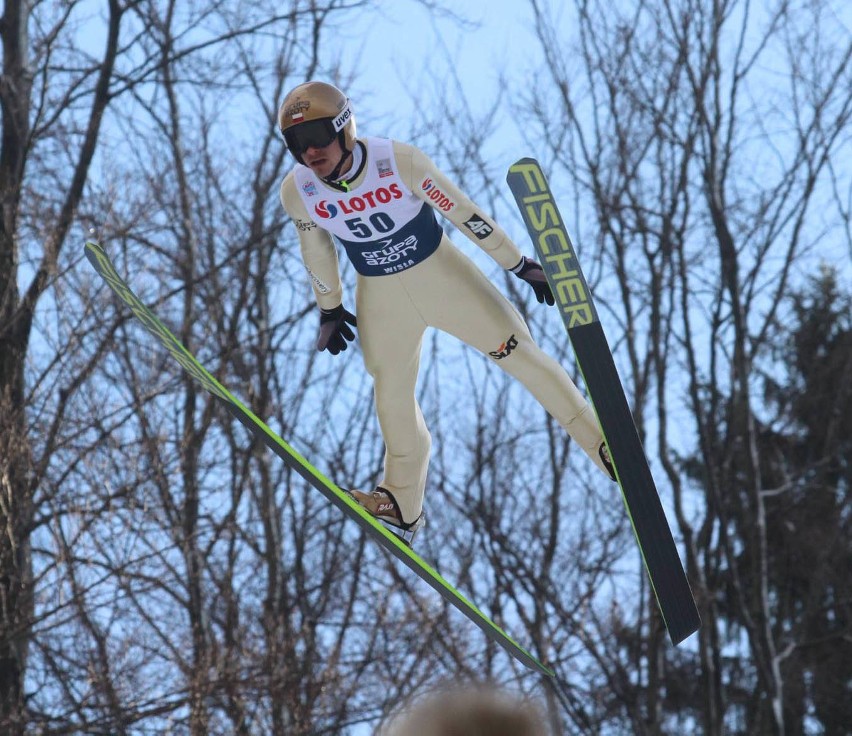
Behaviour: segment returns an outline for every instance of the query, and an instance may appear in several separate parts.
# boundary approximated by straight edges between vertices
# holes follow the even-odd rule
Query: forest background
[[[540,704],[555,734],[844,734],[852,720],[852,540],[850,505],[852,362],[852,41],[849,6],[840,0],[644,0],[463,4],[426,0],[296,0],[286,2],[6,0],[0,24],[4,60],[0,90],[0,732],[12,734],[363,734],[378,728],[407,700],[445,681],[489,681]],[[144,331],[83,260],[82,245],[92,230],[134,288],[221,382],[322,471],[343,485],[369,486],[380,474],[383,450],[359,350],[333,358],[312,349],[318,319],[292,227],[278,203],[278,184],[292,165],[273,122],[286,90],[312,77],[333,81],[351,95],[361,134],[394,136],[419,145],[532,254],[503,178],[510,164],[526,154],[543,161],[576,241],[703,618],[702,630],[675,650],[665,638],[620,499],[529,396],[479,355],[434,332],[424,342],[419,396],[435,443],[427,500],[430,521],[417,550],[567,683],[560,698],[374,545],[239,426]],[[542,343],[581,383],[559,318],[455,231],[456,243],[509,295]],[[353,273],[346,266],[347,302],[353,305]]]

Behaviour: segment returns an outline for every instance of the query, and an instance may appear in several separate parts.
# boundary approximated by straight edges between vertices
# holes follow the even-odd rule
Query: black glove
[[[336,355],[340,352],[347,349],[347,340],[354,341],[355,335],[349,324],[357,326],[356,316],[344,309],[342,304],[330,310],[321,309],[319,334],[316,347],[318,351],[328,350],[332,355]]]
[[[541,303],[545,302],[549,305],[555,305],[555,300],[542,268],[537,262],[524,256],[518,265],[511,269],[513,273],[532,287],[538,302]]]

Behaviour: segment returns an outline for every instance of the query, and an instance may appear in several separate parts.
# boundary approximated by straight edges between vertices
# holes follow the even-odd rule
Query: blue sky
[[[421,84],[440,83],[455,65],[466,98],[474,103],[486,103],[498,93],[500,72],[509,67],[516,79],[519,70],[533,67],[538,56],[535,44],[524,45],[524,41],[532,41],[531,13],[526,2],[515,0],[469,0],[461,4],[460,15],[470,23],[462,24],[452,17],[436,17],[421,5],[406,0],[380,3],[379,10],[367,13],[349,29],[341,44],[341,58],[346,68],[355,69],[359,77],[356,87],[363,86],[366,93],[354,100],[360,125],[366,132],[405,139],[418,113],[410,97],[418,95],[416,89],[410,90],[406,80]],[[381,129],[373,130],[371,123],[381,123]]]

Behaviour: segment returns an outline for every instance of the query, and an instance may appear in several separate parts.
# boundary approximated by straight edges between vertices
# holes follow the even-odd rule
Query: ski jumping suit
[[[518,265],[523,255],[502,229],[451,182],[423,152],[413,146],[382,138],[359,138],[366,147],[364,164],[346,192],[337,190],[316,176],[307,166],[297,164],[281,184],[281,202],[298,229],[302,256],[319,306],[329,310],[341,304],[343,295],[333,235],[340,241],[357,272],[356,315],[366,369],[373,378],[376,409],[385,444],[384,479],[378,484],[394,495],[405,523],[412,523],[421,512],[432,442],[415,395],[422,337],[427,326],[445,331],[480,351],[523,384],[606,474],[597,450],[603,440],[594,412],[562,367],[538,347],[522,317],[480,270],[449,240],[435,219],[435,209],[506,270]]]

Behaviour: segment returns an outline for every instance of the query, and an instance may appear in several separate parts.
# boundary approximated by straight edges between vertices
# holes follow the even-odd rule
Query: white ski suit
[[[339,306],[343,299],[334,235],[344,247],[357,272],[355,312],[366,369],[373,378],[376,409],[385,444],[384,477],[378,485],[394,494],[405,523],[412,523],[421,513],[432,441],[415,395],[422,339],[426,327],[435,327],[455,336],[490,357],[501,368],[521,381],[603,472],[607,472],[597,452],[603,440],[594,412],[563,368],[536,345],[522,317],[472,261],[455,247],[436,222],[435,209],[450,221],[506,270],[518,265],[523,255],[502,229],[452,183],[423,152],[413,146],[386,139],[361,138],[365,147],[364,164],[345,192],[334,188],[298,163],[281,185],[281,202],[298,229],[302,256],[319,306],[327,310]]]

